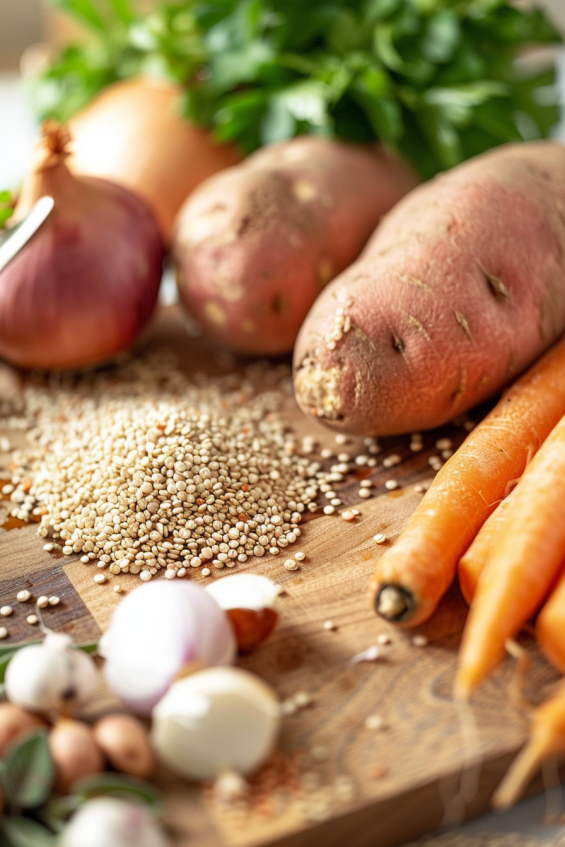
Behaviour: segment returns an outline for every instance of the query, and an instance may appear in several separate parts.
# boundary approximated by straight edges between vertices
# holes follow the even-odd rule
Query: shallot
[[[99,719],[93,727],[93,736],[96,743],[105,755],[112,767],[118,771],[142,779],[150,778],[154,765],[154,759],[147,731],[141,722],[132,716],[125,714],[112,714]]]
[[[173,680],[188,665],[215,665],[230,664],[235,657],[236,647],[234,635],[226,615],[211,595],[197,585],[176,580],[146,583],[138,587],[123,600],[113,613],[108,630],[103,637],[100,648],[106,660],[104,672],[109,686],[116,696],[138,713],[149,715],[153,707],[167,691]]]
[[[11,746],[22,740],[26,735],[39,729],[45,729],[47,725],[46,721],[37,715],[32,714],[18,706],[11,703],[0,703],[0,758],[4,756]]]
[[[265,762],[274,744],[279,730],[281,709],[276,693],[262,680],[250,673],[238,668],[210,668],[175,682],[153,711],[152,740],[156,755],[176,773],[186,778],[198,780],[213,780],[229,770],[245,775],[251,774]]]
[[[101,179],[72,175],[65,163],[71,138],[68,129],[48,121],[44,126],[36,163],[24,184],[14,217],[14,223],[23,218],[42,196],[52,196],[55,205],[47,219],[31,239],[0,273],[0,355],[18,366],[48,369],[70,369],[105,361],[130,346],[151,315],[155,305],[162,275],[163,245],[156,220],[145,202],[124,188]]]
[[[72,784],[80,779],[100,773],[104,770],[105,761],[102,753],[95,741],[91,727],[83,722],[62,718],[52,729],[49,734],[49,748],[56,771],[56,787],[59,792],[66,793]]]

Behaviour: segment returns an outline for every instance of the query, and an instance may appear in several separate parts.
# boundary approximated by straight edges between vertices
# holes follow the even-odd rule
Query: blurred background
[[[81,36],[80,30],[71,23],[68,18],[57,12],[44,0],[0,0],[0,188],[14,188],[19,184],[30,158],[35,130],[35,122],[27,89],[21,78],[21,71],[26,72],[44,53],[44,44],[55,48]],[[565,35],[565,0],[515,0],[516,5],[528,6],[534,3],[544,7]],[[565,103],[565,49],[560,59],[561,85]],[[138,0],[136,6],[142,10],[156,4],[157,0]],[[565,127],[562,123],[561,136],[565,138]]]

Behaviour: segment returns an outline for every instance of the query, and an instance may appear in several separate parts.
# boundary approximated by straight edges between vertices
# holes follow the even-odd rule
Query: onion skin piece
[[[16,212],[16,219],[23,218],[39,197],[48,194],[55,198],[55,206],[48,219],[30,241],[0,274],[0,355],[19,367],[53,370],[77,368],[102,362],[129,347],[150,318],[156,303],[162,274],[163,246],[154,216],[144,202],[123,187],[96,178],[71,176],[62,158],[56,166],[34,173],[24,187]]]
[[[70,166],[75,172],[108,179],[124,186],[137,193],[150,205],[158,220],[165,243],[170,243],[176,214],[187,197],[200,182],[221,169],[238,163],[242,157],[235,146],[216,142],[209,131],[193,126],[178,113],[181,90],[170,83],[134,78],[108,87],[71,121],[70,128],[74,138],[73,151]]]
[[[252,651],[268,637],[274,629],[278,620],[278,614],[275,610],[268,608],[258,610],[250,609],[234,608],[226,610],[235,632],[239,653],[248,653]]]

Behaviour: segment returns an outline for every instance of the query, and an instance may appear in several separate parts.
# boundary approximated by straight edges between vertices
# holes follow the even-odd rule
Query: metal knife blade
[[[48,217],[54,206],[54,202],[53,198],[49,196],[41,197],[33,207],[28,215],[8,233],[7,237],[0,243],[0,273],[28,242]]]

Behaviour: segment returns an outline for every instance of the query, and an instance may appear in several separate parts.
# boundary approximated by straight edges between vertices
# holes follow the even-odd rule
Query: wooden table
[[[366,602],[365,589],[376,562],[388,545],[376,545],[372,536],[381,531],[392,543],[422,496],[415,487],[434,476],[428,461],[439,437],[450,437],[456,447],[466,436],[462,427],[448,426],[424,436],[424,450],[412,453],[407,437],[383,439],[378,466],[371,471],[373,497],[359,501],[359,479],[370,471],[361,468],[356,478],[335,486],[346,506],[355,504],[361,514],[354,524],[319,512],[306,522],[298,545],[307,555],[297,572],[284,570],[282,556],[252,559],[237,568],[267,575],[284,586],[279,627],[267,642],[239,663],[266,679],[284,699],[302,690],[311,696],[311,705],[286,718],[273,763],[253,781],[248,811],[222,808],[208,790],[181,782],[163,772],[157,777],[166,794],[166,820],[178,845],[241,847],[263,844],[298,847],[315,844],[327,847],[391,847],[437,827],[442,822],[454,822],[487,809],[490,795],[526,735],[527,717],[511,700],[508,691],[514,665],[509,659],[476,694],[469,715],[458,714],[451,693],[457,651],[466,607],[455,587],[431,621],[417,630],[429,640],[425,647],[414,646],[411,633],[401,632],[376,617]],[[16,592],[25,587],[38,594],[59,594],[62,604],[45,612],[47,625],[69,632],[79,643],[98,638],[119,598],[109,584],[95,585],[92,570],[74,557],[59,558],[46,552],[34,526],[10,528],[6,503],[0,503],[0,604],[12,603],[16,613],[6,621],[11,635],[4,644],[37,637],[37,630],[24,620],[30,609],[15,602]],[[186,368],[219,372],[235,365],[207,339],[195,338],[186,319],[174,308],[162,310],[140,346],[173,345]],[[523,640],[533,659],[524,694],[539,703],[556,678],[527,633]],[[336,446],[333,434],[301,414],[291,398],[285,399],[285,414],[299,435],[312,434],[322,446]],[[391,636],[388,658],[350,666],[351,658],[376,642],[382,633]],[[402,456],[402,463],[387,471],[380,460],[393,452]],[[368,716],[382,717],[384,728],[379,731],[365,726]],[[90,709],[94,715],[112,704],[105,696]],[[126,590],[139,584],[137,576],[119,577]],[[387,493],[383,482],[393,477],[399,482],[399,489]],[[353,442],[344,448],[354,455],[361,442]],[[462,770],[467,774],[463,793],[458,789]],[[326,620],[334,621],[335,630],[325,629]],[[207,584],[198,571],[190,577]],[[7,467],[9,455],[0,458]]]

